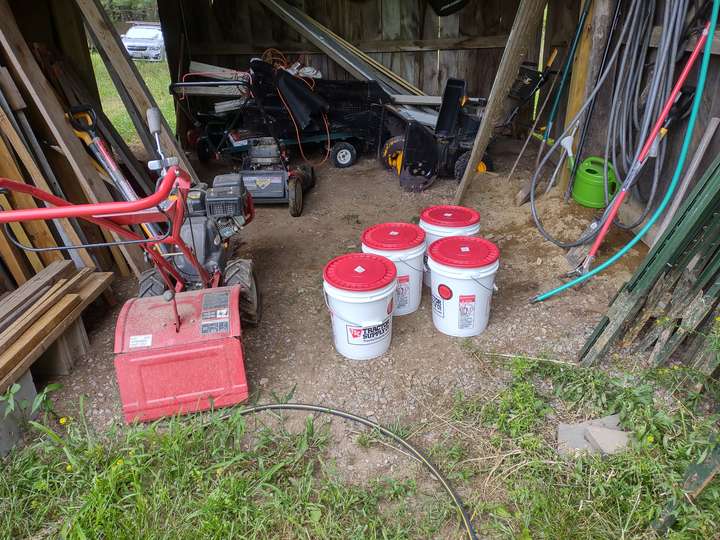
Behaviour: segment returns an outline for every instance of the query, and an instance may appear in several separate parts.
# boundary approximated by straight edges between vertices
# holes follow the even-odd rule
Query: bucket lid
[[[495,244],[483,238],[463,236],[441,238],[431,244],[428,250],[429,257],[434,261],[447,266],[461,268],[477,268],[487,266],[496,262],[499,257],[499,249]]]
[[[471,208],[461,206],[445,205],[439,205],[426,208],[422,212],[420,216],[421,220],[431,225],[449,227],[464,227],[474,225],[480,221],[480,214],[475,210]]]
[[[374,291],[390,285],[396,278],[397,272],[394,263],[385,257],[373,254],[357,253],[351,253],[333,258],[325,267],[323,275],[325,281],[330,285],[339,289],[358,292]]]
[[[410,249],[422,245],[425,240],[425,233],[419,226],[409,223],[393,222],[374,225],[368,228],[363,232],[361,240],[363,244],[372,249],[385,250],[401,250]]]

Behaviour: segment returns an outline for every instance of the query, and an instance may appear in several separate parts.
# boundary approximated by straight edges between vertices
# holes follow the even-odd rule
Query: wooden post
[[[522,0],[518,8],[502,59],[489,96],[488,101],[473,147],[469,162],[455,195],[455,203],[460,205],[466,191],[475,175],[477,166],[484,155],[493,132],[494,127],[500,119],[505,108],[505,103],[512,85],[516,78],[523,59],[536,36],[535,28],[539,26],[542,19],[542,15],[546,2],[542,0]]]
[[[565,129],[570,123],[582,106],[588,93],[588,84],[595,79],[600,66],[604,48],[605,39],[609,25],[613,6],[611,0],[594,0],[594,3],[588,14],[580,39],[572,67],[564,125]],[[563,167],[559,180],[558,188],[561,194],[566,191],[570,178],[568,167]],[[577,141],[573,140],[573,149],[577,149]]]
[[[96,45],[106,55],[110,65],[106,66],[111,74],[113,70],[138,111],[143,115],[148,108],[157,107],[157,104],[134,63],[129,57],[115,28],[100,4],[99,0],[75,0],[81,11],[87,25],[96,41]],[[177,142],[172,131],[165,118],[161,115],[161,127],[160,140],[166,155],[175,156],[179,159],[181,167],[186,170],[196,183],[200,182],[187,157]]]

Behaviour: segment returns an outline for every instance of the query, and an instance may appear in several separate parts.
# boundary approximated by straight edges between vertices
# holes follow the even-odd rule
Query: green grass
[[[95,435],[81,420],[51,429],[35,423],[36,441],[3,462],[0,478],[0,538],[54,537],[79,538],[357,538],[431,538],[449,523],[454,528],[456,517],[442,493],[421,494],[414,479],[375,478],[360,486],[343,481],[325,452],[330,442],[328,424],[320,424],[308,418],[303,428],[292,432],[281,425],[255,428],[255,422],[233,414],[223,420],[217,413]]]
[[[105,113],[123,138],[130,145],[139,144],[140,141],[129,115],[98,53],[92,51],[91,56],[103,109]],[[176,122],[173,98],[169,91],[170,78],[167,63],[161,62],[137,61],[135,64],[171,128],[174,132]]]
[[[354,538],[388,539],[463,538],[458,517],[447,497],[419,464],[403,457],[392,474],[349,481],[343,474],[348,460],[333,457],[329,449],[340,442],[331,437],[330,423],[308,417],[303,425],[290,429],[282,416],[244,417],[232,411],[184,417],[158,423],[95,433],[80,418],[62,425],[56,422],[32,423],[30,442],[0,462],[0,538]],[[680,539],[713,538],[720,529],[720,482],[711,482],[697,500],[688,503],[680,487],[688,466],[699,462],[717,445],[719,382],[682,367],[612,372],[520,357],[503,363],[488,359],[468,346],[465,351],[482,362],[489,381],[502,380],[494,391],[492,385],[475,394],[458,391],[446,402],[425,403],[420,419],[393,422],[389,427],[424,450],[461,492],[481,538],[566,539],[655,538],[652,524],[669,504],[676,503],[676,522],[667,537]],[[592,455],[561,457],[556,453],[556,423],[581,419],[619,412],[623,428],[631,433],[631,445],[624,453],[603,457]],[[392,444],[375,431],[361,431],[353,438],[359,461],[366,452],[392,454]],[[701,381],[707,389],[701,395],[696,388]]]

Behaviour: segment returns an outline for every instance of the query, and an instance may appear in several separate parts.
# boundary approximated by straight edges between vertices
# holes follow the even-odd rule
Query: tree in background
[[[157,1],[153,0],[101,0],[102,5],[109,15],[112,20],[116,22],[131,21],[158,21]]]

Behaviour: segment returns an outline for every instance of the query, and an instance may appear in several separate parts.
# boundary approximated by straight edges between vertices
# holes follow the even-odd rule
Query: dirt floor
[[[263,296],[263,320],[258,327],[244,330],[245,364],[254,399],[264,402],[291,396],[293,401],[329,405],[362,414],[384,422],[421,416],[421,404],[433,403],[459,389],[472,393],[489,391],[488,373],[466,351],[465,340],[445,336],[433,328],[427,289],[419,312],[394,320],[392,345],[386,356],[367,362],[349,361],[334,352],[328,315],[322,295],[322,269],[333,256],[359,250],[363,228],[384,221],[417,221],[420,211],[426,206],[451,202],[456,185],[453,180],[439,180],[426,192],[415,194],[402,192],[395,177],[381,168],[373,158],[363,158],[352,169],[340,170],[324,164],[317,170],[317,187],[307,194],[304,215],[293,219],[284,206],[260,206],[255,221],[244,230],[236,254],[254,258]],[[494,146],[497,173],[478,178],[465,201],[481,213],[481,234],[500,247],[501,261],[489,327],[483,334],[471,340],[476,350],[508,354],[546,355],[571,361],[605,310],[618,287],[629,277],[643,254],[634,250],[628,258],[589,284],[541,304],[528,304],[530,296],[561,283],[557,277],[569,269],[562,250],[543,240],[533,226],[528,206],[515,207],[513,197],[528,175],[533,156],[529,156],[509,183],[504,179],[520,146],[515,140]],[[117,280],[114,289],[121,302],[108,312],[97,309],[85,313],[92,352],[79,360],[73,375],[60,379],[65,388],[56,396],[58,411],[76,412],[80,395],[84,395],[88,420],[98,428],[121,420],[121,414],[112,358],[114,322],[123,300],[135,294],[135,285],[129,280]],[[592,213],[575,205],[564,206],[556,195],[539,204],[549,230],[570,239],[579,236]]]

